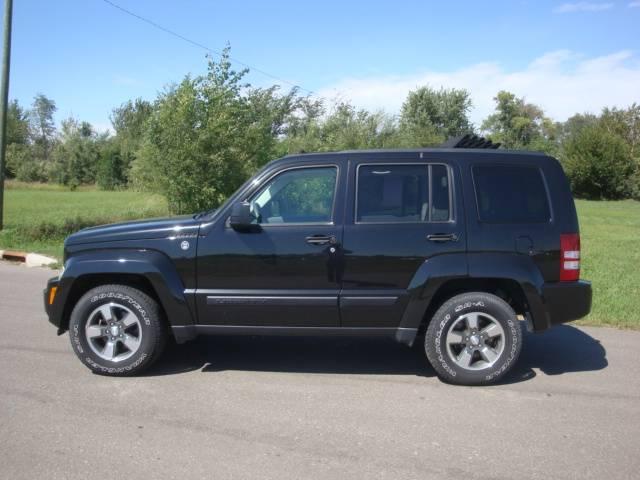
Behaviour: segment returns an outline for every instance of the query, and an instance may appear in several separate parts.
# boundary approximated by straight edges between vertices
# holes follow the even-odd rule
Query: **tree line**
[[[73,188],[85,184],[96,184],[103,189],[135,188],[160,192],[167,197],[172,210],[179,213],[201,210],[217,206],[259,168],[272,159],[293,153],[376,148],[412,148],[437,146],[450,137],[471,133],[482,134],[506,148],[543,151],[561,160],[576,196],[593,199],[640,198],[640,105],[634,103],[626,108],[605,108],[598,115],[577,113],[565,122],[554,122],[536,105],[505,91],[497,92],[494,112],[476,129],[468,117],[472,106],[469,92],[462,89],[434,89],[426,85],[409,92],[398,115],[358,108],[345,101],[332,102],[300,94],[296,88],[282,93],[277,86],[257,88],[244,81],[248,70],[233,70],[227,48],[218,62],[209,57],[206,75],[186,76],[180,83],[166,87],[153,101],[138,99],[126,102],[112,111],[111,118],[114,134],[98,134],[90,123],[71,118],[62,121],[58,132],[54,120],[56,103],[42,94],[36,95],[30,109],[23,109],[16,100],[11,102],[8,114],[7,176],[23,181],[56,182]]]

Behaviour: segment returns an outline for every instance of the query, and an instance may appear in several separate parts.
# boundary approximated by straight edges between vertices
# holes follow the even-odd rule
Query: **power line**
[[[210,48],[203,44],[188,38],[183,35],[161,25],[151,20],[133,12],[109,0],[101,0],[105,3],[119,10],[124,13],[148,24],[159,30],[171,35],[192,45],[221,57],[223,52]],[[244,67],[277,81],[291,86],[314,96],[314,92],[308,89],[302,87],[290,81],[278,77],[265,71],[250,65],[236,58],[228,57],[231,61]]]

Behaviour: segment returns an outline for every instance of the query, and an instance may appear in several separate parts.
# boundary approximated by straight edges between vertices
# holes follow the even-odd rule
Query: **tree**
[[[575,114],[566,120],[561,126],[561,137],[562,141],[570,137],[578,134],[583,128],[597,124],[598,120],[598,116],[590,113],[584,113],[582,114]]]
[[[104,141],[103,137],[98,137],[89,122],[80,122],[72,117],[62,121],[62,131],[61,140],[54,148],[52,156],[54,166],[51,174],[51,178],[62,184],[67,185],[73,188],[83,184],[90,184],[95,183],[98,164],[100,156],[100,143]]]
[[[629,146],[622,137],[608,130],[602,121],[583,128],[565,142],[562,154],[563,164],[570,180],[573,191],[577,196],[592,199],[620,199],[629,195],[629,186],[628,181],[634,170],[634,163]]]
[[[102,190],[114,190],[126,186],[127,182],[125,175],[125,170],[121,156],[122,151],[116,137],[106,138],[101,143],[99,150],[99,155],[96,173],[96,183]]]
[[[53,117],[57,109],[55,102],[39,92],[34,98],[31,111],[29,113],[31,125],[33,131],[34,143],[38,150],[37,155],[47,161],[50,161],[50,155],[53,145],[56,132],[55,122]]]
[[[14,100],[9,103],[7,113],[7,144],[17,144],[26,145],[29,140],[29,119],[28,114],[19,104],[17,100]]]
[[[633,171],[629,176],[626,182],[628,193],[633,198],[640,199],[640,105],[635,103],[626,109],[610,108],[605,108],[601,114],[600,121],[604,129],[611,133],[619,136],[625,141],[629,148],[629,154],[633,160]]]
[[[227,46],[218,63],[209,57],[207,74],[193,78],[188,76],[178,85],[169,88],[157,98],[145,129],[144,139],[133,165],[132,174],[137,185],[159,191],[167,196],[171,209],[177,212],[188,212],[216,207],[232,193],[262,164],[273,157],[276,141],[284,127],[283,122],[295,102],[295,90],[286,95],[279,95],[276,88],[264,89],[252,88],[242,80],[247,70],[237,71],[232,69]]]
[[[433,146],[441,143],[448,138],[473,132],[473,128],[468,116],[472,104],[469,92],[463,89],[445,89],[435,90],[429,87],[421,87],[416,90],[410,92],[402,106],[400,118],[400,126],[405,135],[409,137],[409,142],[418,147]]]
[[[326,115],[324,102],[320,100],[312,100],[307,98],[301,102],[298,109],[292,114],[288,124],[286,143],[286,153],[382,148],[391,148],[400,146],[400,139],[397,127],[392,118],[381,111],[375,112],[370,112],[364,109],[358,109],[345,101],[334,104],[330,112]]]
[[[557,149],[560,126],[544,115],[541,108],[533,104],[528,103],[522,98],[517,98],[512,92],[500,91],[494,99],[496,103],[496,111],[483,122],[482,129],[487,132],[492,141],[501,143],[505,148],[518,149],[540,150],[553,154]]]
[[[110,167],[102,173],[109,171],[113,176],[112,180],[103,179],[105,185],[113,183],[119,185],[123,182],[127,184],[131,166],[136,157],[136,153],[141,147],[147,122],[153,111],[152,103],[139,98],[133,101],[129,100],[113,110],[110,119],[115,132],[115,141],[109,147],[108,158],[115,158],[113,148],[118,148],[118,162],[110,162]],[[119,171],[113,170],[117,168]]]
[[[30,155],[29,142],[29,121],[27,112],[20,106],[17,100],[14,100],[9,103],[7,113],[7,147],[6,156],[5,175],[10,178],[15,176],[20,165],[29,159]]]

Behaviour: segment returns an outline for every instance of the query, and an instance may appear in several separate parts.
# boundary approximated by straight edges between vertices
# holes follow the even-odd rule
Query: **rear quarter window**
[[[540,169],[533,166],[507,165],[477,165],[472,168],[479,220],[488,223],[545,223],[551,221],[551,214],[546,186]]]

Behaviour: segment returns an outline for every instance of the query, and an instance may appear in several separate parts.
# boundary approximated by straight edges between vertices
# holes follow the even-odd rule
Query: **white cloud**
[[[585,12],[594,12],[607,10],[612,8],[615,5],[612,3],[598,3],[582,1],[581,2],[571,3],[565,3],[553,9],[554,13],[562,13]]]
[[[375,77],[347,78],[319,90],[320,97],[350,99],[354,105],[373,110],[380,109],[397,114],[408,92],[420,86],[428,85],[434,88],[463,88],[470,91],[474,107],[470,117],[477,126],[494,108],[493,98],[499,90],[507,90],[524,97],[527,101],[540,105],[550,117],[562,121],[575,113],[590,112],[597,113],[605,106],[625,107],[634,102],[640,102],[640,62],[638,57],[626,50],[599,57],[588,58],[567,50],[559,50],[544,54],[520,70],[508,70],[496,62],[479,63],[451,71],[426,71],[409,75],[394,75]]]
[[[634,2],[630,2],[628,5],[629,8],[640,8],[640,1],[632,1]]]
[[[115,133],[112,127],[111,123],[101,122],[94,122],[96,123],[92,123],[92,125],[95,131],[100,134],[105,133],[109,135],[113,135]]]

